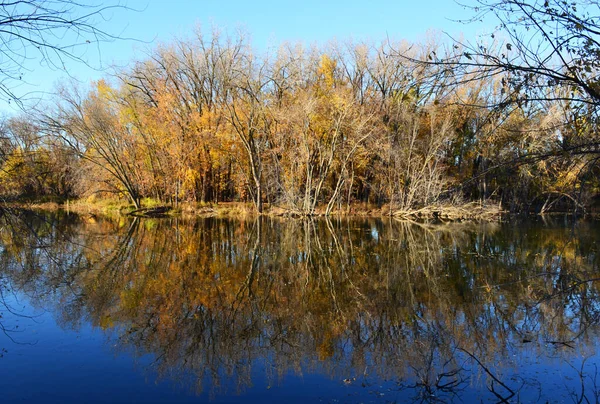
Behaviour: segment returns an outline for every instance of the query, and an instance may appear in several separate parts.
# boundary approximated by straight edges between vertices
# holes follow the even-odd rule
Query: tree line
[[[139,208],[146,197],[166,203],[251,202],[258,213],[273,205],[302,215],[344,213],[361,204],[380,207],[384,212],[407,212],[433,205],[454,205],[472,201],[499,203],[510,211],[590,210],[598,193],[598,154],[596,104],[571,96],[560,96],[568,88],[557,83],[544,89],[546,97],[527,97],[523,73],[488,69],[489,55],[471,53],[468,46],[456,43],[450,46],[434,38],[420,43],[387,40],[379,43],[345,41],[310,47],[284,43],[279,48],[257,53],[244,33],[229,34],[214,30],[208,34],[198,31],[191,37],[158,46],[130,67],[88,87],[65,82],[43,107],[2,122],[0,190],[5,197],[85,198],[91,195],[123,197]],[[506,44],[494,48],[506,52]],[[539,95],[541,88],[530,86]]]

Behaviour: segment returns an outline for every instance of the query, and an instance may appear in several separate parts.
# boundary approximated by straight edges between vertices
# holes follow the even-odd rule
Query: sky
[[[251,35],[253,46],[259,51],[274,47],[285,41],[294,42],[300,41],[307,45],[322,44],[334,39],[343,40],[347,39],[380,41],[388,37],[395,40],[406,39],[410,41],[417,41],[426,37],[429,31],[434,31],[443,37],[447,34],[456,37],[463,35],[467,39],[474,39],[477,34],[486,32],[487,27],[458,22],[470,16],[469,12],[453,0],[400,0],[390,1],[374,0],[368,1],[344,0],[307,0],[291,2],[267,0],[122,0],[122,4],[134,10],[116,9],[105,15],[106,21],[98,21],[98,28],[128,39],[100,44],[99,48],[94,47],[86,57],[93,69],[81,63],[67,63],[66,72],[49,68],[35,60],[29,61],[24,77],[24,83],[16,89],[17,93],[34,92],[42,96],[46,92],[52,92],[56,84],[70,77],[85,83],[100,79],[108,73],[102,69],[114,66],[125,67],[134,60],[143,58],[145,54],[159,43],[168,43],[174,38],[187,38],[198,25],[204,31],[209,32],[212,26],[231,31],[241,28]],[[5,102],[0,102],[0,111],[10,111],[15,109]],[[462,0],[472,4],[475,0]]]

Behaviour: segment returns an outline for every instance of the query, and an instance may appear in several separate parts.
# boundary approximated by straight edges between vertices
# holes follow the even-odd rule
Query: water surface
[[[600,316],[598,250],[600,223],[564,220],[482,224],[425,225],[387,220],[331,220],[120,219],[20,212],[3,213],[0,234],[1,348],[0,389],[6,402],[308,402],[500,402],[597,402],[599,389],[597,358]]]

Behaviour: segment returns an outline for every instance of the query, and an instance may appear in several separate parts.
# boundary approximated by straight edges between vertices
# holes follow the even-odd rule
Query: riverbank
[[[60,202],[13,201],[1,203],[2,207],[49,211],[60,210],[82,214],[114,216],[162,217],[175,216],[198,217],[244,217],[257,215],[253,204],[238,202],[225,202],[216,204],[196,203],[181,203],[176,206],[165,204],[155,200],[147,199],[142,202],[143,208],[139,209],[126,201],[110,199],[100,199],[96,200],[80,200]],[[436,205],[410,210],[398,210],[386,205],[380,207],[366,204],[354,204],[332,212],[331,217],[390,217],[409,220],[433,220],[446,221],[485,220],[489,221],[498,220],[506,213],[499,204],[484,204],[473,202],[457,205]],[[263,216],[288,217],[325,216],[325,207],[317,208],[311,216],[301,211],[274,205],[265,204]]]

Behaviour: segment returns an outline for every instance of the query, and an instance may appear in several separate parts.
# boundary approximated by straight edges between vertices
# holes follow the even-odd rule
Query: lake
[[[3,402],[144,402],[270,402],[377,403],[400,402],[598,402],[600,391],[597,354],[600,340],[600,223],[559,218],[499,223],[418,224],[386,219],[163,219],[107,218],[69,214],[4,211],[0,220],[0,388]]]

